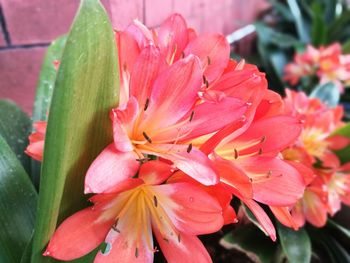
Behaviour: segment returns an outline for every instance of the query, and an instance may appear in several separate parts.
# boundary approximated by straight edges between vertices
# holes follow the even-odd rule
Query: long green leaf
[[[288,5],[294,18],[295,23],[296,25],[296,29],[300,38],[304,43],[308,43],[310,40],[310,39],[306,23],[305,22],[303,17],[297,0],[287,0]]]
[[[31,122],[28,116],[17,106],[12,102],[5,100],[0,100],[0,134],[6,141],[22,164],[26,171],[29,172],[30,170],[30,160],[28,156],[23,152],[28,144],[28,136],[30,132],[31,126]]]
[[[312,98],[317,98],[321,100],[323,102],[332,107],[334,107],[338,105],[340,98],[340,91],[338,87],[332,82],[328,82],[328,83],[318,85],[318,86],[314,88],[314,90],[310,93],[309,97]]]
[[[21,259],[21,255],[30,239],[34,227],[35,213],[37,198],[36,192],[28,176],[16,156],[1,135],[0,138],[0,226],[0,262],[12,263],[10,262],[18,263]]]
[[[48,48],[42,65],[39,79],[36,91],[35,101],[34,103],[32,119],[34,122],[37,121],[47,120],[49,107],[50,105],[54,87],[57,74],[57,69],[54,62],[60,62],[67,37],[65,36],[61,36],[52,42]],[[38,189],[39,186],[41,163],[35,160],[31,160],[31,173],[32,181]]]
[[[278,223],[277,228],[280,241],[284,252],[290,263],[309,263],[311,259],[311,244],[310,239],[307,233],[304,229],[300,229],[299,231],[295,231],[286,227],[285,227]]]
[[[87,170],[92,161],[105,146],[112,141],[111,126],[108,116],[109,110],[118,104],[118,80],[117,55],[112,27],[104,10],[98,0],[83,0],[68,37],[57,76],[49,114],[46,137],[39,198],[38,218],[34,236],[32,262],[38,263],[43,262],[49,262],[50,260],[41,256],[58,223],[71,214],[86,205],[83,193],[84,177]]]

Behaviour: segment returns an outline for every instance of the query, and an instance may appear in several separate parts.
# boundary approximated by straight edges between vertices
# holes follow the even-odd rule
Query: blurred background
[[[78,7],[79,0],[0,0],[0,98],[12,99],[31,116],[35,90],[41,65],[46,49],[52,40],[68,31]],[[265,0],[190,0],[101,0],[107,12],[115,29],[124,29],[135,17],[150,27],[156,27],[170,14],[176,12],[181,13],[186,19],[191,27],[202,33],[219,32],[226,35],[252,22],[270,6]],[[242,44],[243,51],[247,44]]]

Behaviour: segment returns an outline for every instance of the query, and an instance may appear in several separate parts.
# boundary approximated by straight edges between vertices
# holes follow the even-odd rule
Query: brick
[[[31,48],[29,49],[16,49],[0,51],[0,98],[10,99],[16,102],[23,110],[31,115],[35,92],[41,66],[45,51],[45,48]]]
[[[146,25],[150,27],[154,27],[160,25],[172,12],[172,0],[144,0],[145,4],[145,21]]]
[[[69,29],[79,4],[79,0],[1,0],[1,2],[7,26],[12,44],[23,44],[46,43],[50,42],[59,35],[66,33]],[[109,0],[103,2],[109,6]]]
[[[2,47],[6,46],[6,41],[5,40],[3,31],[1,27],[0,28],[0,47]]]
[[[142,23],[144,21],[143,12],[143,0],[136,0],[132,1],[126,0],[110,0],[110,6],[112,22],[114,28],[120,30],[122,30],[130,23],[135,19],[139,19]]]

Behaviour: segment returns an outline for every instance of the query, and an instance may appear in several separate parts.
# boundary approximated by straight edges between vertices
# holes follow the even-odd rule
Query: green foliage
[[[20,161],[23,166],[27,172],[30,172],[30,161],[29,157],[23,152],[28,144],[28,136],[30,133],[31,126],[31,122],[28,116],[18,107],[12,102],[4,100],[0,100],[0,134],[5,140]]]
[[[340,150],[335,151],[336,155],[338,156],[340,160],[343,164],[350,161],[350,145],[348,145],[348,146]],[[350,123],[349,123],[344,126],[336,130],[333,134],[334,135],[341,135],[350,138]]]
[[[279,240],[281,244],[283,252],[290,263],[309,263],[311,259],[311,244],[310,239],[307,232],[303,229],[296,231],[292,229],[286,227],[278,223],[277,225],[277,229]]]
[[[331,107],[334,107],[338,105],[340,98],[340,93],[339,89],[334,83],[330,82],[327,83],[318,85],[313,90],[308,97],[313,98],[317,98],[321,100],[323,102]]]
[[[34,227],[35,211],[37,200],[37,194],[27,174],[15,154],[2,136],[0,136],[0,222],[1,226],[0,231],[0,262],[12,263],[17,263],[21,261],[21,256],[25,248],[31,237]]]
[[[108,116],[109,110],[118,104],[118,73],[116,45],[111,25],[103,8],[98,0],[82,0],[79,11],[67,39],[55,84],[48,120],[44,152],[37,219],[33,242],[32,262],[52,262],[53,259],[43,257],[42,254],[57,225],[65,218],[86,205],[86,198],[83,193],[84,177],[89,166],[103,148],[112,141],[111,126]]]

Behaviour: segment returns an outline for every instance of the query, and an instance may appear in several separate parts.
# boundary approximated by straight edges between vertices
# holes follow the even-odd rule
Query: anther
[[[260,148],[258,152],[258,153],[260,156],[263,152],[262,148]]]
[[[168,244],[169,242],[169,240],[168,239],[164,237],[163,240],[167,242]]]
[[[127,64],[125,62],[123,65],[123,70],[126,71],[127,71]]]
[[[262,137],[260,142],[262,143],[266,141],[266,136],[265,135],[263,136]]]
[[[203,74],[203,82],[206,86],[208,88],[209,87],[209,83],[205,76]]]
[[[140,162],[142,164],[150,160],[149,158],[138,158],[140,159],[136,159],[136,161]]]
[[[136,246],[135,251],[135,257],[138,258],[139,254],[138,248]]]
[[[209,66],[211,64],[211,60],[209,56],[207,56],[207,62]]]
[[[148,108],[149,104],[149,99],[148,97],[145,103],[144,110],[145,112]]]
[[[192,144],[191,142],[188,146],[187,151],[187,153],[190,153],[192,149]]]
[[[117,227],[119,219],[118,217],[113,225],[112,224],[112,229],[117,232],[120,233],[120,231]]]
[[[143,131],[143,135],[146,140],[150,143],[152,143],[152,141],[150,137],[144,132]]]
[[[234,157],[236,160],[239,156],[239,154],[237,150],[237,149],[234,149]]]
[[[191,113],[189,121],[191,122],[193,119],[194,115],[194,111],[191,112],[193,113]]]
[[[272,176],[272,171],[270,169],[267,174],[269,178],[270,177]]]
[[[178,241],[180,244],[181,241],[181,237],[179,233],[178,235]]]
[[[153,199],[155,207],[159,206],[158,205],[158,201],[156,196],[154,195]]]
[[[181,57],[184,58],[185,56],[185,54],[182,50]]]

